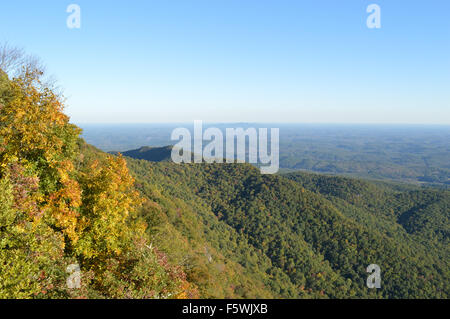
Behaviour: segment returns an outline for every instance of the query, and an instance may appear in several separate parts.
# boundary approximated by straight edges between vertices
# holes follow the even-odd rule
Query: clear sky
[[[356,123],[430,123],[450,124],[450,0],[370,0],[326,0],[293,1],[235,0],[83,1],[82,0],[2,1],[0,8],[0,41],[6,41],[42,58],[51,74],[56,76],[68,99],[67,112],[74,122],[184,122],[196,119],[213,122],[331,122]],[[366,7],[373,2],[381,7],[381,29],[368,29]],[[68,29],[66,8],[73,2],[81,7],[81,29]]]

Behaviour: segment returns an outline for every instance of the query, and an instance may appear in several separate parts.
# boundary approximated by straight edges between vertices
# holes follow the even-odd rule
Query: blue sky
[[[16,1],[2,1],[0,12],[0,41],[6,41],[42,58],[51,74],[55,75],[67,96],[67,112],[74,122],[185,122],[197,119],[212,122],[421,123],[450,124],[450,1],[357,0],[339,1],[312,0],[308,1],[219,0],[101,1]],[[66,8],[71,2],[81,6],[81,29],[68,29]],[[373,2],[381,7],[381,29],[368,29],[366,8]]]

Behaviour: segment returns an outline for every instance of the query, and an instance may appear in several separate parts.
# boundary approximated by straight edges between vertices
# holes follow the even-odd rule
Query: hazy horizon
[[[380,0],[376,2],[380,9],[380,28],[369,28],[367,24],[370,1],[263,1],[163,1],[77,1],[80,11],[80,28],[70,28],[65,24],[71,14],[66,12],[69,2],[45,1],[35,2],[10,1],[3,3],[0,13],[0,42],[5,41],[41,58],[47,66],[48,73],[54,75],[67,97],[67,113],[76,123],[159,122],[191,122],[198,119],[208,122],[293,122],[322,123],[365,123],[450,124],[450,80],[449,1],[437,0],[429,2]]]

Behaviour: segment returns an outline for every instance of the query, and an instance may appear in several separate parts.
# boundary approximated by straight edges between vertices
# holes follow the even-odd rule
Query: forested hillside
[[[301,173],[282,175],[261,175],[256,167],[245,164],[174,164],[166,159],[170,148],[146,148],[125,154],[139,158],[150,151],[155,162],[105,153],[79,139],[80,131],[63,112],[63,97],[42,80],[42,70],[30,65],[23,65],[17,73],[0,71],[0,298],[370,298],[449,298],[449,191],[381,183],[338,177]],[[381,289],[368,289],[366,267],[370,264],[378,264],[382,271]],[[81,268],[81,286],[74,289],[65,284],[71,264]]]
[[[69,122],[69,118],[63,112],[63,99],[54,88],[43,82],[43,71],[34,64],[24,63],[27,59],[13,50],[10,61],[2,55],[0,74],[0,298],[184,298],[197,296],[197,289],[188,282],[182,268],[168,263],[167,256],[150,243],[144,222],[136,217],[143,200],[134,187],[134,182],[122,157],[94,151],[79,138],[81,130]],[[81,283],[74,290],[66,284],[70,269],[81,268]],[[7,70],[8,65],[17,65],[13,71]]]
[[[449,286],[448,215],[449,191],[429,190],[385,184],[380,184],[345,178],[298,173],[285,176],[260,175],[256,168],[246,164],[178,165],[171,163],[153,163],[142,160],[127,159],[129,166],[137,181],[138,189],[157,206],[143,210],[142,215],[156,224],[152,234],[161,234],[168,253],[178,245],[164,239],[179,236],[195,247],[200,242],[199,258],[186,268],[197,269],[203,267],[221,269],[223,274],[231,270],[235,262],[243,267],[240,282],[247,278],[257,279],[264,284],[264,290],[276,297],[329,297],[333,298],[362,297],[413,298],[447,297]],[[377,291],[367,289],[365,282],[367,277],[366,268],[371,263],[379,264],[383,271],[383,287]],[[253,295],[257,290],[249,289],[249,284],[238,286],[213,277],[202,286],[207,291],[209,286],[220,286],[223,292],[232,284],[234,294]],[[230,265],[224,264],[223,256]]]

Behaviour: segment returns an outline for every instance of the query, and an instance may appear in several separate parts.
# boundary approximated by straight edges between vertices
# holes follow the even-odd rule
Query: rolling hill
[[[199,287],[205,297],[255,297],[270,296],[287,298],[312,297],[346,298],[353,297],[413,298],[447,297],[449,288],[448,207],[450,195],[446,190],[431,190],[386,183],[375,183],[357,179],[302,173],[293,173],[281,176],[261,175],[254,166],[243,164],[188,164],[178,165],[168,162],[152,162],[127,158],[128,165],[137,182],[137,187],[150,204],[142,211],[143,218],[156,227],[148,229],[176,264],[191,259],[185,266],[190,277]],[[365,285],[367,266],[373,263],[380,265],[383,272],[383,287],[376,291],[368,289]],[[185,242],[187,246],[181,250],[166,238],[179,238],[175,242]],[[234,283],[227,272],[238,274]],[[199,269],[203,269],[203,277],[198,275]]]

